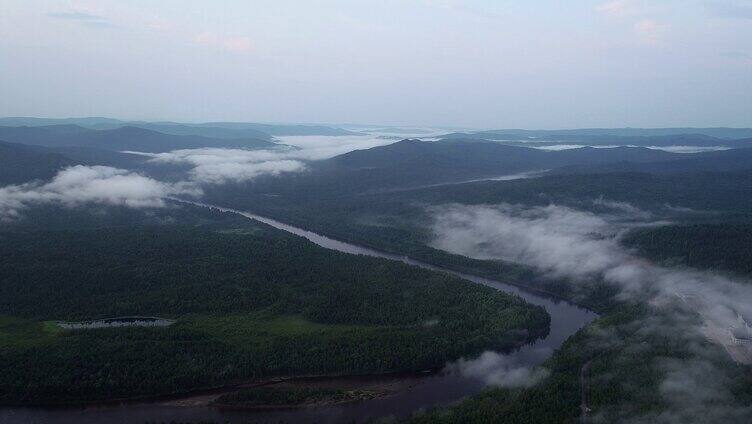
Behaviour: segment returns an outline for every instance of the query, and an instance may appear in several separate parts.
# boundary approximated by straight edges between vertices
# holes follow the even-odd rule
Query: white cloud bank
[[[690,296],[698,302],[694,306],[698,312],[720,328],[726,328],[735,323],[737,311],[752,316],[752,287],[719,274],[686,268],[670,268],[654,264],[633,255],[619,243],[619,237],[627,230],[637,225],[653,225],[646,222],[634,223],[650,216],[631,205],[597,199],[594,204],[612,207],[613,215],[599,215],[556,205],[526,208],[512,205],[482,206],[452,205],[434,209],[433,246],[446,251],[479,259],[500,259],[529,265],[551,276],[569,278],[575,282],[600,279],[620,287],[622,297],[660,302],[678,299],[677,295]]]
[[[530,387],[547,377],[550,373],[546,368],[532,368],[525,365],[516,363],[512,357],[495,352],[487,351],[482,354],[477,358],[471,360],[461,359],[456,362],[449,365],[448,368],[451,371],[458,371],[462,376],[478,379],[483,381],[488,385],[509,388]]]
[[[673,153],[683,153],[688,154],[715,151],[731,150],[729,147],[721,146],[692,146],[680,145],[658,146],[617,145],[599,145],[577,144],[561,144],[535,145],[531,143],[525,146],[541,150],[556,151],[568,150],[587,147],[596,148],[602,148],[635,147],[666,151]]]
[[[287,155],[284,151],[231,149],[215,148],[201,148],[178,150],[162,153],[127,152],[151,157],[151,163],[161,163],[189,164],[193,167],[190,172],[191,181],[212,184],[220,184],[234,181],[238,182],[250,180],[264,174],[276,175],[286,172],[298,172],[305,169],[305,164],[299,160],[284,159]]]
[[[227,36],[222,36],[212,32],[203,32],[193,36],[193,42],[199,45],[220,48],[220,49],[235,53],[246,53],[253,50],[253,45],[251,41],[248,37],[240,36],[231,37]]]
[[[150,157],[152,163],[188,164],[192,167],[186,181],[172,183],[162,182],[131,171],[103,166],[74,166],[60,171],[49,183],[38,182],[0,187],[0,220],[10,220],[19,216],[22,210],[35,204],[59,204],[65,206],[74,206],[86,203],[95,203],[133,207],[164,207],[164,198],[179,195],[201,196],[200,184],[219,184],[248,181],[260,176],[305,171],[307,161],[326,159],[350,151],[389,144],[395,141],[369,136],[296,136],[292,137],[280,137],[280,148],[273,150],[254,150],[206,148],[177,150],[165,153],[128,152]]]
[[[635,213],[635,206],[599,199],[593,202],[614,212],[609,215],[598,215],[561,206],[527,207],[508,205],[447,205],[433,209],[435,238],[432,246],[446,251],[479,259],[500,259],[529,265],[548,275],[567,278],[574,283],[601,280],[616,286],[622,299],[645,302],[673,319],[670,325],[651,322],[650,318],[635,323],[641,332],[681,338],[694,353],[694,358],[665,358],[651,365],[665,372],[659,391],[668,407],[658,415],[650,414],[637,422],[729,422],[718,417],[750,416],[752,409],[745,407],[738,408],[721,402],[732,398],[724,389],[729,383],[710,359],[716,351],[696,341],[710,337],[727,344],[725,330],[737,324],[737,312],[750,316],[752,309],[752,285],[715,273],[687,268],[674,268],[658,265],[637,257],[619,244],[619,236],[636,225],[647,225],[645,213]],[[500,382],[515,381],[517,374],[523,382],[530,371],[507,369],[501,358],[500,374],[488,370],[489,378],[498,378]],[[483,375],[489,367],[479,370],[471,366],[467,372]],[[605,336],[596,340],[609,344],[614,340]],[[480,363],[493,363],[495,358],[487,358]],[[699,314],[700,320],[695,319],[695,313]]]
[[[84,166],[78,165],[61,170],[49,183],[32,183],[0,187],[0,220],[10,220],[19,216],[20,211],[32,205],[53,203],[69,207],[87,203],[97,203],[111,205],[120,205],[137,208],[164,206],[163,197],[175,195],[200,195],[201,191],[191,184],[184,183],[168,184],[125,170],[103,166]]]
[[[151,163],[162,163],[187,164],[191,166],[190,177],[191,181],[208,184],[221,184],[229,182],[241,182],[251,180],[262,175],[276,175],[293,172],[301,172],[306,170],[306,162],[326,159],[355,150],[364,149],[393,143],[396,141],[369,136],[291,136],[278,138],[281,144],[279,149],[271,150],[253,150],[214,148],[185,149],[162,153],[126,152],[151,157]]]

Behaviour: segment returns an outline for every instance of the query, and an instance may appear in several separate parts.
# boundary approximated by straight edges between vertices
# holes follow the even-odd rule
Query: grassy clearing
[[[175,325],[177,329],[199,334],[227,345],[242,347],[262,343],[269,339],[305,337],[324,337],[332,338],[371,334],[394,330],[401,327],[383,326],[324,324],[316,323],[296,315],[273,316],[267,313],[239,314],[224,316],[189,316],[179,320]],[[76,332],[76,336],[81,336],[80,331],[63,329],[53,320],[41,321],[5,316],[0,318],[0,348],[22,348],[54,343],[59,336]],[[87,332],[105,331],[110,332],[125,331],[128,327],[116,327],[114,328],[86,329]]]
[[[38,321],[6,316],[0,317],[0,349],[14,349],[40,346],[54,342],[58,334],[62,332],[62,329],[56,325],[54,321]]]
[[[219,339],[232,344],[241,344],[264,337],[297,336],[310,336],[341,335],[383,328],[378,326],[326,324],[316,323],[299,316],[265,316],[257,314],[245,314],[241,315],[215,316],[207,316],[191,317],[184,322],[183,326]]]

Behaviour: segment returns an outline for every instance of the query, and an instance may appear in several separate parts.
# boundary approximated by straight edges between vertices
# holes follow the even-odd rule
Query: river
[[[398,379],[404,388],[393,395],[362,402],[321,407],[266,411],[223,410],[205,406],[178,406],[169,401],[134,402],[122,404],[81,408],[0,408],[0,422],[6,424],[34,423],[39,424],[124,424],[154,422],[189,422],[208,421],[240,423],[259,422],[291,422],[342,423],[382,417],[405,417],[418,410],[449,403],[478,392],[488,385],[488,379],[476,374],[470,375],[461,371],[461,367],[450,366],[441,372],[424,376],[408,375],[363,378],[388,381]],[[336,240],[268,218],[241,211],[195,203],[193,204],[235,213],[302,237],[322,247],[347,253],[365,255],[398,261],[428,269],[447,272],[470,281],[520,296],[530,303],[544,307],[551,317],[550,331],[546,337],[524,346],[504,356],[504,365],[533,366],[544,361],[570,336],[597,317],[595,313],[568,302],[530,292],[515,286],[484,278],[448,270],[408,258]]]

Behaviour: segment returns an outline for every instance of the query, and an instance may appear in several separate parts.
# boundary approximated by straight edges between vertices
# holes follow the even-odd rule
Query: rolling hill
[[[77,164],[78,162],[62,155],[58,153],[47,151],[39,151],[31,147],[19,144],[13,143],[0,142],[0,186],[22,183],[37,179],[48,179],[55,175],[57,171],[65,167]]]
[[[684,156],[679,159],[667,161],[658,161],[640,162],[630,161],[626,157],[623,161],[607,164],[583,164],[563,167],[553,171],[553,173],[585,173],[589,174],[600,173],[629,172],[637,172],[657,174],[713,172],[735,172],[752,170],[752,148],[730,150],[699,153]]]

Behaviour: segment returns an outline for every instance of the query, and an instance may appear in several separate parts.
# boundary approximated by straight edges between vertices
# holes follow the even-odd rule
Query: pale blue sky
[[[0,0],[0,116],[109,116],[130,119],[164,119],[186,121],[224,120],[345,123],[350,122],[419,126],[448,125],[489,128],[512,127],[540,128],[608,126],[752,126],[752,0],[526,0],[380,0],[120,1],[110,0],[68,1]]]

